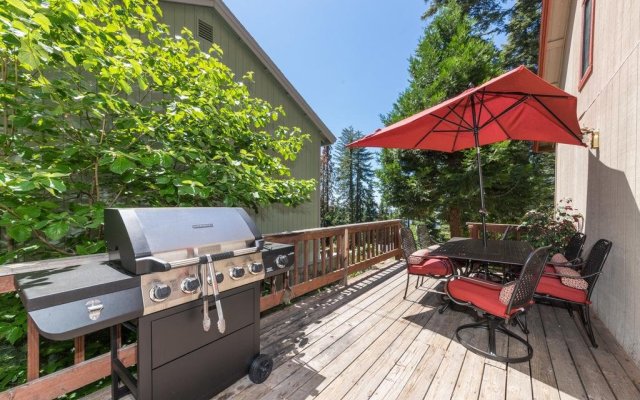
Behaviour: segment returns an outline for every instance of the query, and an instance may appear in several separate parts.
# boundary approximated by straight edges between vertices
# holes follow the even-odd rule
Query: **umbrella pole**
[[[471,105],[473,122],[473,131],[475,143],[477,163],[479,179],[481,206],[480,212],[481,216],[482,227],[483,235],[483,244],[485,248],[487,245],[487,241],[486,218],[487,212],[485,206],[484,189],[481,158],[479,138],[479,122],[476,116],[475,107],[475,99],[472,95],[470,101]]]
[[[481,207],[480,211],[481,217],[483,236],[483,244],[486,248],[487,242],[486,216],[487,212],[485,206],[483,177],[481,162],[481,156],[479,142],[478,133],[478,129],[474,127],[474,134],[476,149],[476,154],[479,177]]]

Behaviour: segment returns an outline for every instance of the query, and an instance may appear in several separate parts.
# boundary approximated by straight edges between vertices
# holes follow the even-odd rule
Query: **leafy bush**
[[[119,206],[243,206],[255,209],[275,202],[295,206],[307,200],[315,187],[313,180],[292,179],[286,162],[294,160],[308,136],[295,129],[275,125],[284,111],[250,95],[247,85],[253,79],[250,72],[239,80],[220,60],[221,50],[215,43],[206,54],[187,29],[175,37],[157,19],[159,9],[155,0],[54,0],[48,3],[37,0],[9,0],[0,6],[0,171],[0,224],[6,231],[5,251],[0,262],[65,255],[88,254],[103,251],[102,228],[104,207]]]
[[[552,246],[552,253],[562,252],[570,237],[582,228],[583,216],[579,211],[573,208],[571,199],[561,199],[556,207],[550,206],[541,208],[527,212],[523,218],[523,223],[519,226],[523,228],[523,239],[527,240],[536,248],[549,245]]]

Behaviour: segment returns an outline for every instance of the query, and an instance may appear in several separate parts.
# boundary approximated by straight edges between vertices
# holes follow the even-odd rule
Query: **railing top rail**
[[[358,228],[362,228],[366,229],[373,228],[379,226],[390,226],[402,223],[402,220],[398,219],[393,219],[391,220],[379,221],[350,224],[326,227],[315,228],[300,230],[284,232],[266,234],[263,236],[274,237],[283,237],[299,235],[307,233],[312,233],[328,231],[349,229]]]
[[[486,226],[489,227],[503,227],[505,228],[510,226],[517,227],[521,225],[517,224],[496,223],[486,223]],[[466,222],[466,225],[469,226],[482,225],[482,223],[480,222]]]

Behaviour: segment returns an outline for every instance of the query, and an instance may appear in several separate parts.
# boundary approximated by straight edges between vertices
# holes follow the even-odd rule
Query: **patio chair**
[[[564,266],[576,269],[582,266],[583,262],[581,255],[586,239],[586,234],[577,231],[569,240],[561,256],[568,261],[554,262],[552,256],[552,259],[545,268],[545,274],[549,273],[554,274],[555,272],[554,266]]]
[[[549,254],[550,247],[543,247],[533,251],[529,256],[517,280],[503,285],[481,279],[455,275],[449,278],[445,285],[445,291],[454,303],[472,308],[484,317],[478,322],[459,326],[456,330],[456,337],[459,342],[468,349],[476,353],[497,361],[514,363],[529,361],[533,354],[533,349],[526,339],[519,336],[507,328],[506,323],[511,320],[524,313],[534,304],[533,297]],[[521,343],[526,347],[527,354],[523,356],[510,356],[496,353],[496,332],[500,332]],[[468,329],[483,329],[488,330],[488,350],[481,349],[461,338],[460,332]],[[522,330],[526,332],[526,319]]]
[[[612,242],[601,238],[593,246],[585,262],[582,271],[578,272],[568,268],[557,267],[555,274],[545,274],[537,286],[535,296],[536,300],[549,300],[563,305],[571,311],[574,307],[578,307],[581,319],[593,347],[597,349],[597,344],[593,333],[589,311],[590,299],[612,246]]]
[[[406,300],[410,278],[413,274],[418,277],[416,281],[416,288],[418,287],[420,279],[426,276],[438,279],[445,278],[452,275],[455,270],[453,263],[447,257],[435,257],[429,256],[427,249],[418,250],[415,239],[411,230],[407,227],[402,227],[401,232],[402,250],[407,266],[407,281],[404,296]],[[447,298],[444,303],[438,310],[441,314],[450,304]]]

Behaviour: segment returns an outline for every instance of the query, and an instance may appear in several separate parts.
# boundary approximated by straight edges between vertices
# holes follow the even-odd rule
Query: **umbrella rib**
[[[497,119],[501,117],[521,104],[527,99],[528,95],[525,95],[516,102],[501,112],[496,116],[493,115],[488,108],[483,103],[482,105],[492,117],[484,124],[479,128],[481,129],[485,127],[489,124],[496,120],[497,123]],[[504,128],[500,127],[504,130]]]
[[[502,115],[504,115],[504,112],[499,115],[498,117],[494,117],[490,110],[482,103],[480,104],[481,110],[483,106],[487,111],[491,117],[489,120],[483,127],[490,123],[490,122],[495,121],[500,128],[502,130],[509,140],[513,140],[506,129],[504,128],[497,118]],[[505,110],[506,113],[509,110]],[[512,107],[511,109],[515,108],[516,107]]]
[[[466,102],[465,105],[463,112],[463,115],[461,116],[456,112],[454,108],[448,107],[459,119],[460,117],[460,121],[466,124],[468,129],[472,130],[474,128],[465,120],[464,119],[464,113],[465,113],[468,106]],[[458,126],[461,126],[461,124],[458,124]]]
[[[478,99],[481,106],[478,113],[477,123],[479,124],[481,120],[482,108],[483,108],[485,95],[486,92],[483,89],[482,93],[482,97]],[[485,105],[484,108],[487,108]],[[477,93],[476,96],[477,98]]]
[[[429,131],[425,133],[421,139],[417,141],[413,148],[417,148],[419,144],[435,130],[451,112],[451,108],[444,116],[445,117],[440,117],[433,115],[432,116],[439,119],[438,123]],[[461,99],[454,107],[454,108],[458,106],[462,101],[464,99]]]
[[[582,142],[581,138],[576,135],[557,115],[553,112],[538,98],[537,99],[537,95],[533,95],[532,97],[540,104],[544,107],[546,111],[550,114],[561,124],[563,128],[580,142]]]
[[[458,127],[461,128],[467,129],[467,128],[458,123],[452,121],[446,118],[447,114],[448,116],[452,110],[453,112],[453,109],[449,108],[451,110],[444,116],[446,117],[441,117],[436,115],[430,114],[429,115],[440,120],[442,121],[440,122],[446,122],[453,125]]]
[[[457,143],[457,140],[459,136],[459,130],[455,133],[457,133],[452,144],[451,152],[455,151],[455,147]],[[463,111],[462,116],[464,116],[469,105],[469,102],[466,102]],[[473,127],[471,127],[471,132],[473,131]],[[460,119],[463,120],[463,117]]]

